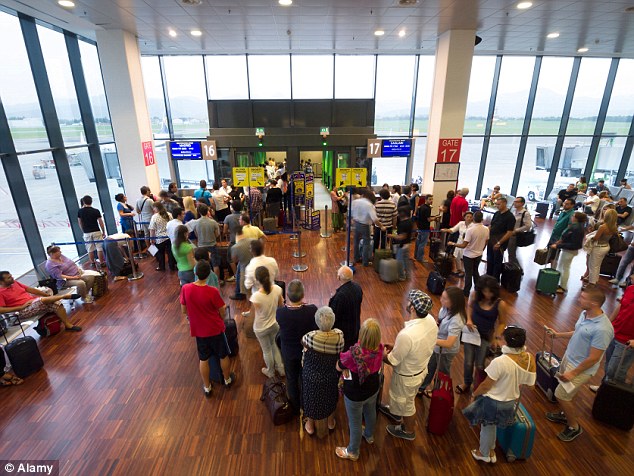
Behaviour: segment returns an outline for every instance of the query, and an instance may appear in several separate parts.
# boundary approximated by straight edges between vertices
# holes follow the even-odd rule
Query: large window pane
[[[433,84],[435,71],[435,56],[421,56],[419,60],[418,83],[417,83],[414,127],[413,136],[427,134]]]
[[[168,56],[163,59],[165,68],[166,84],[170,106],[175,138],[206,138],[209,133],[209,125],[205,79],[203,68],[203,60],[201,56]]]
[[[611,60],[600,58],[583,58],[581,63],[568,124],[566,135],[576,135],[593,134],[601,101],[604,93],[606,82]]]
[[[517,194],[524,197],[527,201],[532,201],[544,199],[545,187],[547,183],[553,151],[556,141],[556,137],[529,137],[527,143],[521,171],[520,180]]]
[[[359,56],[335,55],[335,99],[374,98],[375,74],[375,68],[376,56]]]
[[[30,201],[36,218],[38,227],[44,246],[48,246],[50,243],[73,242],[74,238],[71,230],[69,218],[74,220],[78,217],[68,217],[56,170],[53,164],[52,156],[50,152],[24,155],[19,157],[20,165],[28,191],[28,197],[22,198]],[[77,248],[73,245],[61,247],[63,254],[72,259],[78,257]]]
[[[501,187],[500,191],[504,194],[510,194],[511,190],[511,184],[516,164],[517,155],[519,147],[520,137],[491,137],[487,154],[487,158],[483,182],[482,193],[488,194],[488,189],[493,189],[497,184]]]
[[[246,55],[234,56],[205,56],[206,66],[207,82],[209,99],[249,99]]]
[[[633,150],[630,156],[625,176],[628,180],[628,183],[634,183],[634,150]]]
[[[458,184],[459,188],[466,187],[470,188],[470,199],[475,199],[473,195],[475,192],[481,159],[483,141],[483,137],[464,137],[462,142],[460,163],[459,182]]]
[[[322,56],[315,55],[305,56],[293,55],[291,63],[292,65],[292,94],[294,99],[328,99],[333,98],[333,76],[334,60],[332,55]]]
[[[84,75],[89,96],[98,136],[100,142],[113,141],[113,133],[110,116],[106,99],[102,75],[96,46],[83,41],[79,41],[79,45]]]
[[[80,113],[66,46],[63,34],[40,25],[36,25],[46,67],[47,75],[52,92],[64,142],[66,146],[85,144],[86,140]]]
[[[44,149],[49,147],[48,137],[45,130],[26,50],[24,43],[19,21],[16,17],[0,11],[0,45],[4,45],[0,50],[0,63],[4,65],[0,78],[0,96],[9,121],[9,125],[17,151]]]
[[[22,228],[18,219],[17,213],[11,195],[3,168],[0,166],[0,194],[4,197],[2,201],[3,205],[0,209],[0,241],[3,245],[0,254],[3,269],[8,270],[16,277],[25,273],[32,268],[30,257]]]
[[[542,61],[538,82],[535,101],[529,133],[532,135],[542,135],[557,134],[559,129],[563,109],[571,74],[573,62],[573,58],[544,57]]]
[[[464,130],[464,134],[483,134],[485,129],[491,93],[492,84],[496,59],[494,56],[475,56],[473,59],[470,80],[465,122]]]
[[[86,195],[90,195],[93,200],[93,206],[101,211],[102,208],[98,196],[93,168],[87,148],[79,148],[68,150],[67,152],[71,173],[76,194],[79,199]]]
[[[125,193],[123,185],[123,180],[121,176],[120,166],[115,143],[100,146],[102,159],[104,166],[105,173],[107,181],[109,194],[113,209],[115,212],[116,223],[119,224],[118,216],[116,210],[117,203],[114,198],[117,193]]]
[[[492,134],[521,134],[524,121],[535,61],[535,57],[523,57],[503,56],[497,93],[496,104],[492,127]]]
[[[409,136],[409,126],[411,111],[415,60],[415,56],[378,56],[375,110],[375,134],[386,136]]]
[[[161,187],[167,189],[167,185],[172,181],[171,176],[168,152],[166,142],[165,140],[154,140],[154,147],[156,158],[157,163],[159,171],[159,176],[161,184]],[[129,190],[128,193],[132,193]]]
[[[179,171],[181,186],[183,188],[191,188],[195,189],[199,187],[199,182],[203,179],[207,181],[210,188],[215,179],[214,170],[214,162],[207,160],[193,160],[189,161],[185,160],[180,160],[175,162]],[[218,159],[224,158],[228,156],[228,149],[218,149]]]
[[[159,57],[141,57],[141,63],[142,67],[145,91],[154,139],[165,138],[169,138],[169,132],[162,85]]]
[[[290,55],[269,55],[267,56],[248,56],[249,80],[250,91],[252,99],[291,99],[290,66]]]
[[[603,135],[613,134],[620,135],[627,135],[628,133],[634,111],[634,59],[621,59],[619,64],[603,130]]]
[[[415,183],[422,184],[424,173],[425,158],[427,141],[427,137],[415,137],[414,151],[412,173],[412,182]]]
[[[622,137],[603,136],[599,142],[599,146],[593,170],[588,182],[594,182],[601,178],[605,179],[607,184],[614,184],[624,151],[626,138]]]
[[[577,178],[583,175],[589,153],[590,146],[592,141],[592,137],[567,137],[564,141],[563,147],[559,163],[559,169],[556,178],[556,182],[576,182]]]
[[[393,185],[397,184],[400,185],[404,184],[407,160],[407,157],[396,157],[392,158],[373,158],[372,161],[371,185],[379,185],[386,183]]]

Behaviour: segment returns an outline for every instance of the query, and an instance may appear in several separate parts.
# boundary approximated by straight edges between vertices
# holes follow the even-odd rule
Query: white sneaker
[[[613,285],[619,284],[619,279],[615,278],[610,280],[609,281],[610,284],[615,284]]]

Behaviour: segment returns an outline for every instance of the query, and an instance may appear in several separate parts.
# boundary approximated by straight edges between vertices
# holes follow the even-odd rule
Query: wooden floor
[[[180,315],[177,274],[154,272],[154,263],[147,259],[140,263],[146,277],[134,282],[111,282],[108,295],[75,311],[71,319],[85,328],[81,334],[65,333],[39,341],[46,368],[27,379],[22,386],[0,389],[2,400],[0,459],[59,459],[62,475],[198,475],[449,474],[631,474],[634,436],[593,421],[590,410],[594,394],[583,388],[577,401],[585,433],[572,443],[562,443],[555,437],[561,427],[545,420],[543,413],[555,409],[537,389],[526,389],[522,400],[538,425],[533,457],[524,462],[506,463],[498,450],[498,464],[487,465],[473,461],[468,451],[477,446],[477,435],[459,412],[468,402],[465,396],[457,399],[453,423],[444,437],[432,436],[424,430],[429,400],[417,399],[417,438],[412,442],[394,439],[385,433],[386,418],[378,417],[375,446],[362,445],[359,462],[338,460],[333,449],[348,442],[347,419],[342,402],[337,409],[337,430],[322,440],[299,436],[299,423],[275,428],[259,399],[264,376],[259,371],[264,364],[258,342],[240,335],[240,355],[233,360],[239,383],[228,391],[215,387],[212,399],[203,398],[194,341]],[[569,295],[553,298],[536,295],[533,291],[538,269],[532,262],[533,248],[527,248],[519,255],[526,272],[519,295],[503,295],[514,311],[510,320],[529,328],[528,350],[535,352],[541,345],[541,327],[547,323],[558,329],[572,329],[580,311],[577,303],[584,263],[581,255],[575,260]],[[303,233],[309,271],[298,274],[291,269],[295,244],[287,235],[270,236],[267,252],[279,261],[282,280],[302,279],[306,287],[306,302],[325,305],[337,286],[336,270],[343,258],[344,234],[323,240],[316,231]],[[411,283],[383,284],[372,268],[359,268],[354,279],[364,288],[362,318],[375,317],[382,323],[384,342],[392,342],[403,322],[406,292],[413,287],[424,288],[429,269],[416,263]],[[608,296],[606,311],[613,309],[617,292],[601,279]],[[454,384],[462,381],[462,354],[453,363]],[[544,244],[551,224],[545,224],[537,241]],[[221,291],[227,302],[234,286],[226,285]],[[230,303],[235,312],[246,309],[246,303]],[[439,308],[438,298],[434,297],[434,314]],[[564,349],[560,342],[555,349],[560,355]]]

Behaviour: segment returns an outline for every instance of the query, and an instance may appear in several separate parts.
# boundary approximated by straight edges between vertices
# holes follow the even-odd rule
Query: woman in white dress
[[[443,229],[440,231],[452,233],[458,233],[458,238],[455,242],[458,246],[464,242],[464,237],[467,230],[473,223],[473,212],[467,211],[464,215],[464,219],[451,228]],[[453,253],[455,258],[456,268],[456,274],[460,277],[464,277],[464,268],[462,259],[464,250],[465,248],[455,247]]]

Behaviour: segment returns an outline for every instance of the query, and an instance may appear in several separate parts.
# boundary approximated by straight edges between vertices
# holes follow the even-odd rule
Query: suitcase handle
[[[26,335],[19,316],[19,312],[12,312],[10,313],[4,313],[6,314],[10,314],[15,316],[16,318],[21,331],[22,331],[23,336],[26,337]],[[3,332],[3,336],[8,346],[9,342],[6,336],[6,332]]]
[[[627,346],[623,351],[619,360],[619,363],[615,372],[616,373],[618,373],[622,366],[624,361],[625,355],[629,352],[630,352],[634,351],[631,347]],[[633,378],[632,385],[634,385],[634,380]],[[625,378],[627,379],[627,375]]]
[[[550,357],[552,358],[553,354],[554,344],[555,335],[549,331],[549,329],[545,324],[544,327],[544,332],[542,346],[542,354],[543,356],[545,350],[546,336],[550,334],[551,338]]]

